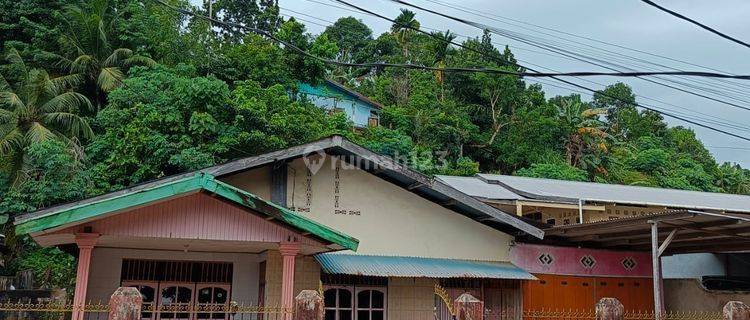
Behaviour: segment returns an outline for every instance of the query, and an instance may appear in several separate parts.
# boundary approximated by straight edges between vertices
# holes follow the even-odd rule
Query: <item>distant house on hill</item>
[[[382,105],[367,97],[334,81],[327,80],[316,86],[305,83],[298,83],[298,88],[300,96],[305,96],[315,105],[331,112],[345,112],[349,119],[353,122],[356,127],[379,126],[380,112]]]

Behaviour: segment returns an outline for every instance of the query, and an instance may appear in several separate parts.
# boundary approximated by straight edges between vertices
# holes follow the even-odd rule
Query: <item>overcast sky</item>
[[[532,30],[554,33],[502,19],[500,16],[580,35],[737,74],[750,74],[750,49],[730,42],[685,21],[678,19],[636,0],[459,0],[438,0],[482,11],[486,15],[495,15],[488,18],[442,6],[431,0],[411,0],[412,3],[455,16],[522,33],[526,35],[567,42],[570,46],[580,46],[558,37],[564,37],[654,62],[687,70],[706,70],[655,57],[562,35],[552,36],[537,33]],[[750,112],[637,79],[597,77],[590,80],[605,84],[620,80],[632,86],[641,103],[705,119],[703,113],[745,126],[750,127]],[[750,41],[750,0],[658,0],[660,4],[745,41]],[[344,6],[331,0],[280,0],[283,14],[303,19],[311,33],[316,34],[324,30],[324,26],[341,17],[352,16],[359,18],[373,29],[376,35],[386,31],[391,23],[378,18],[330,6]],[[532,46],[494,35],[493,40],[500,45],[509,44],[520,63],[533,64],[561,71],[605,71],[598,67],[561,57]],[[703,142],[720,162],[728,161],[739,163],[750,168],[750,142],[731,137],[702,128],[694,127]],[[423,27],[452,31],[460,35],[476,36],[481,34],[481,30],[414,9]],[[346,0],[393,18],[397,16],[402,6],[386,0]],[[736,104],[750,107],[750,89],[727,85],[713,80],[714,85],[723,88],[733,88],[735,97],[749,102],[725,99]],[[559,94],[570,94],[571,90],[544,85],[548,97]],[[725,127],[721,128],[750,138],[750,132]],[[670,124],[692,126],[677,120],[666,118]],[[599,89],[599,85],[572,79],[576,82]],[[647,99],[651,98],[675,105],[673,106]],[[750,81],[737,81],[750,87]],[[629,66],[641,70],[646,69],[634,66],[632,61]],[[519,25],[533,30],[521,29]]]

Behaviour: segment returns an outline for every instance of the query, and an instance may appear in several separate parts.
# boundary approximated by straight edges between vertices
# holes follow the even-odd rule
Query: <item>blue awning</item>
[[[392,277],[416,277],[439,278],[479,278],[502,279],[535,280],[534,276],[508,262],[502,262],[480,261],[449,259],[394,256],[378,256],[328,253],[315,256],[325,273],[369,276]]]

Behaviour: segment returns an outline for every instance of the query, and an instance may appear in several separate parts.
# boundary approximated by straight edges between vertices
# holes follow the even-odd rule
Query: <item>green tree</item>
[[[63,22],[61,11],[68,1],[62,0],[18,0],[14,1],[0,1],[0,47],[0,51],[12,47],[18,50],[23,57],[27,59],[31,67],[47,67],[56,61],[50,52],[59,52],[58,39],[60,35],[60,27]]]
[[[580,169],[564,163],[542,163],[540,164],[534,164],[527,168],[520,169],[515,172],[516,175],[529,177],[576,181],[588,181],[587,173]]]
[[[230,92],[227,84],[212,77],[199,77],[193,67],[181,65],[174,68],[159,66],[152,70],[141,67],[132,69],[130,78],[124,80],[125,85],[111,92],[109,96],[109,105],[97,114],[94,124],[100,133],[88,146],[87,150],[93,162],[94,175],[100,180],[97,184],[118,188],[163,176],[210,166],[232,154],[231,148],[239,148],[241,136],[235,125],[235,114],[227,106],[230,101]]]
[[[575,167],[580,167],[584,169],[596,169],[601,172],[605,169],[602,165],[602,157],[607,153],[608,148],[606,139],[610,137],[605,123],[598,118],[602,115],[606,114],[606,110],[588,107],[588,104],[581,102],[579,96],[576,95],[569,98],[563,99],[557,105],[560,123],[566,132],[564,139],[565,157],[568,164]]]
[[[323,33],[325,35],[336,44],[339,50],[336,59],[343,61],[363,62],[366,57],[361,54],[373,39],[373,34],[371,29],[360,20],[350,16],[340,18],[333,24],[327,27]]]
[[[210,14],[214,17],[221,17],[222,21],[267,31],[274,32],[278,29],[282,22],[279,12],[278,0],[219,0],[212,4],[213,1],[209,1],[203,9],[207,11],[209,10],[208,4],[211,10]],[[219,30],[219,33],[231,42],[240,42],[244,37],[247,31],[241,28],[224,24],[220,24],[212,27]]]
[[[111,36],[116,30],[112,30],[114,17],[113,9],[108,0],[91,0],[80,6],[68,6],[65,13],[67,28],[63,33],[60,39],[65,52],[61,57],[61,64],[70,74],[80,78],[84,85],[87,95],[96,102],[97,109],[101,108],[106,101],[105,94],[120,86],[125,76],[126,70],[132,66],[141,65],[153,66],[155,62],[150,58],[136,54],[129,48],[117,48],[117,43],[112,42]]]
[[[401,9],[401,12],[394,21],[395,21],[391,27],[391,33],[394,34],[396,39],[402,47],[404,57],[409,57],[409,45],[410,39],[415,32],[414,29],[418,29],[420,27],[420,23],[415,18],[416,14],[408,9]]]
[[[26,163],[25,152],[29,146],[54,139],[64,141],[70,145],[78,145],[78,139],[89,139],[94,135],[86,120],[77,114],[91,108],[91,104],[85,96],[69,89],[70,77],[53,78],[44,70],[27,68],[17,51],[11,49],[6,58],[11,63],[5,66],[5,75],[0,75],[0,157],[10,159],[8,169],[16,182],[24,178],[22,174]]]

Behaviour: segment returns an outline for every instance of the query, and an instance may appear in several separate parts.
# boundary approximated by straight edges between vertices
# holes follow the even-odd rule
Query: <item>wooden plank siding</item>
[[[303,244],[315,246],[323,246],[323,244],[271,222],[267,221],[263,218],[235,205],[203,193],[195,193],[189,195],[138,208],[102,219],[87,223],[96,232],[106,235],[152,238],[167,238],[259,242],[282,242],[294,237]],[[55,232],[60,234],[75,233],[81,227],[76,226]]]

